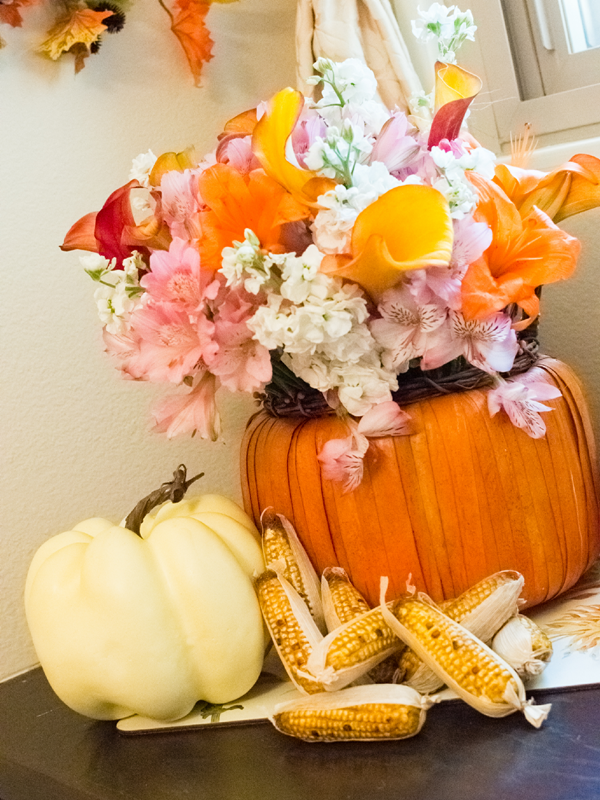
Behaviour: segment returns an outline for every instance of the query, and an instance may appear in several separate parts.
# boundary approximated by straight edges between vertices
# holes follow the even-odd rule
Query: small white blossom
[[[470,10],[463,12],[456,6],[447,7],[437,2],[431,5],[427,11],[419,11],[420,20],[412,20],[412,29],[414,36],[424,41],[437,40],[439,59],[447,63],[456,63],[456,53],[465,40],[474,41],[474,34],[477,29]]]
[[[243,242],[234,242],[234,247],[225,247],[222,252],[222,266],[220,271],[227,279],[226,285],[231,286],[239,283],[243,284],[245,290],[252,294],[256,295],[271,278],[270,269],[270,262],[261,251],[259,239],[249,228],[244,231],[245,237]]]
[[[452,217],[458,219],[463,217],[475,208],[477,201],[477,194],[464,173],[468,171],[474,171],[489,179],[493,179],[495,166],[495,155],[490,151],[481,147],[477,147],[458,155],[450,149],[445,149],[435,146],[431,148],[431,157],[442,174],[441,178],[433,183],[434,188],[438,189],[448,200]]]
[[[317,84],[322,83],[322,98],[317,105],[321,107],[332,105],[343,105],[349,103],[360,104],[372,100],[377,94],[377,82],[373,72],[361,61],[353,57],[340,62],[334,62],[326,58],[319,58],[314,65],[314,69],[319,74],[308,79],[308,83]]]
[[[129,316],[142,301],[143,291],[139,283],[139,269],[144,267],[144,263],[139,253],[134,252],[131,257],[123,260],[122,269],[115,269],[115,258],[110,262],[99,255],[96,260],[97,268],[90,267],[98,277],[94,278],[99,283],[94,295],[100,320],[108,332],[114,334],[120,334],[125,332]],[[100,258],[109,265],[98,275]],[[92,263],[91,257],[81,257],[82,264],[86,259],[87,265]],[[89,266],[86,271],[94,277]]]
[[[133,159],[132,166],[129,175],[129,180],[137,179],[144,188],[149,188],[149,177],[153,167],[158,157],[149,149],[146,153],[142,153]]]

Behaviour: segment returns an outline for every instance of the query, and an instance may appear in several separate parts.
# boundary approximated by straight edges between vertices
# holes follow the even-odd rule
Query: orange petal
[[[60,249],[64,251],[79,250],[83,250],[93,252],[99,252],[99,245],[95,235],[95,231],[97,212],[92,212],[87,214],[79,220],[70,228]]]
[[[398,283],[405,271],[433,266],[447,266],[450,261],[453,243],[453,228],[447,201],[439,191],[428,186],[408,185],[394,188],[383,195],[358,215],[352,234],[352,259],[341,256],[334,262],[328,258],[321,267],[323,271],[347,278],[361,285],[375,301],[385,291]]]
[[[579,165],[586,172],[573,174],[569,192],[562,206],[554,218],[557,223],[570,216],[600,206],[600,159],[584,154],[579,154],[571,157],[570,162]]]
[[[293,164],[286,158],[286,146],[304,106],[304,98],[301,93],[290,88],[286,88],[278,93],[269,103],[269,109],[257,123],[253,133],[253,150],[265,172],[283,186],[300,202],[310,206],[315,206],[317,197],[337,185],[334,181],[326,178],[320,178],[316,173]]]
[[[256,108],[253,108],[237,115],[226,122],[223,129],[223,133],[219,135],[218,139],[227,134],[239,134],[248,135],[252,134],[257,123],[257,113]]]

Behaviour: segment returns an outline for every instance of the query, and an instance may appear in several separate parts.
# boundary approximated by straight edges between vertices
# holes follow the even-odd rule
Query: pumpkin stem
[[[173,474],[173,480],[162,484],[159,488],[152,492],[139,502],[126,518],[125,527],[139,536],[141,524],[145,516],[154,508],[168,500],[175,503],[182,500],[189,486],[205,474],[201,473],[186,481],[187,470],[184,464],[180,464]]]

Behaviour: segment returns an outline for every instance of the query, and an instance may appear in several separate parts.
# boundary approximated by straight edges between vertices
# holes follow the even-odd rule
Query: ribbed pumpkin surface
[[[326,439],[348,435],[345,426],[333,416],[314,419],[272,418],[262,411],[248,426],[242,446],[242,484],[245,508],[258,524],[261,511],[269,505],[292,520],[318,572],[335,564],[346,569],[357,588],[374,604],[378,602],[380,575],[390,577],[390,596],[405,591],[407,578],[437,601],[454,597],[482,578],[503,569],[519,570],[525,577],[525,596],[529,607],[549,599],[571,587],[598,556],[600,549],[599,516],[599,487],[594,442],[585,401],[577,378],[565,364],[546,358],[534,368],[535,379],[557,384],[564,397],[546,403],[555,410],[544,414],[547,437],[535,440],[513,426],[502,411],[491,419],[484,389],[420,401],[407,407],[416,428],[414,435],[373,440],[366,458],[364,482],[352,493],[343,494],[339,484],[322,479],[317,455]]]

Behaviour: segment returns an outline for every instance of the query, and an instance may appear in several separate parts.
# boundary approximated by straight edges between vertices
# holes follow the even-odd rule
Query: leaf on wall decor
[[[39,0],[3,0],[0,3],[0,23],[10,24],[13,27],[21,27],[23,20],[20,12],[22,8],[25,8],[36,4]]]
[[[199,82],[203,64],[212,58],[212,47],[213,43],[205,21],[210,5],[210,0],[175,0],[172,12],[167,9],[163,2],[159,0],[171,18],[171,29],[181,44],[189,64],[196,86]]]
[[[68,52],[77,45],[75,49],[76,61],[76,71],[80,70],[83,65],[81,58],[81,44],[87,51],[89,46],[96,41],[101,33],[108,29],[102,22],[107,17],[112,16],[113,12],[109,10],[105,11],[97,11],[87,8],[77,10],[65,17],[61,18],[49,32],[49,38],[39,46],[39,50],[53,60],[57,60],[64,52]]]

